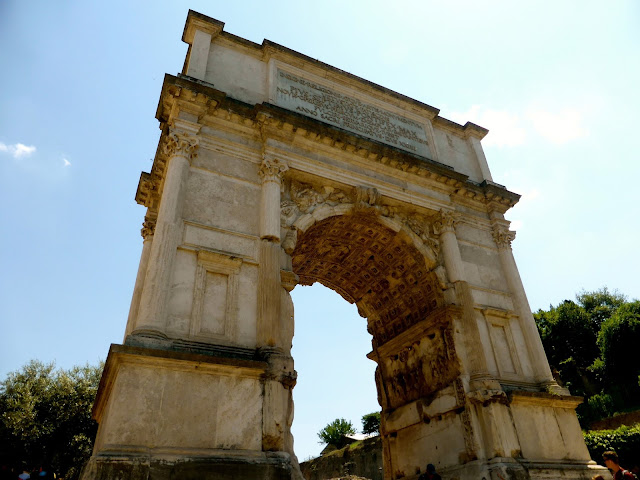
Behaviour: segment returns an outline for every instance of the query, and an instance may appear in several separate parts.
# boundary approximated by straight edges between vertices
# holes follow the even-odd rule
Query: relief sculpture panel
[[[441,326],[427,332],[427,333],[410,344],[403,347],[396,353],[380,359],[386,383],[386,391],[389,404],[388,408],[396,408],[418,399],[432,396],[445,387],[451,384],[460,374],[459,365],[451,339],[450,326]]]

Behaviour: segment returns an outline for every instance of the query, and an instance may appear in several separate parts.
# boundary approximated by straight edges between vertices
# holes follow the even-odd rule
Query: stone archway
[[[413,244],[413,239],[403,231],[395,231],[381,224],[375,209],[368,207],[348,214],[328,217],[315,223],[305,231],[299,233],[295,249],[291,253],[293,270],[299,277],[301,285],[309,285],[318,282],[337,292],[346,300],[357,305],[359,313],[367,319],[368,329],[373,338],[369,358],[377,363],[376,376],[379,403],[382,409],[383,435],[388,437],[391,432],[385,431],[387,417],[393,412],[419,399],[437,395],[439,391],[454,383],[460,374],[460,363],[455,353],[452,317],[447,314],[441,285],[433,269],[432,259],[426,258]],[[384,451],[384,463],[388,479],[394,475],[393,458],[398,456],[388,448]]]
[[[450,231],[456,216],[446,212],[418,210],[406,206],[388,204],[375,188],[305,183],[286,173],[283,183],[281,219],[283,246],[291,259],[291,267],[301,284],[309,285],[317,281],[337,292],[346,300],[357,305],[359,314],[367,319],[367,328],[373,339],[369,358],[377,363],[376,382],[382,414],[385,478],[399,478],[422,469],[426,452],[420,448],[407,449],[405,444],[414,442],[416,436],[423,438],[433,436],[433,426],[439,423],[456,442],[444,442],[435,435],[434,441],[444,449],[450,448],[456,458],[475,459],[477,455],[470,411],[467,405],[461,376],[466,355],[459,356],[455,345],[464,350],[464,317],[462,309],[444,299],[448,289],[440,236]],[[447,463],[452,460],[431,452],[430,461]],[[465,335],[473,339],[475,330]],[[438,405],[430,408],[424,401]]]
[[[493,182],[480,142],[488,131],[471,123],[462,126],[441,117],[438,110],[268,41],[258,45],[222,31],[225,24],[190,10],[182,39],[190,45],[182,74],[165,76],[157,114],[162,132],[151,172],[141,174],[135,201],[147,208],[142,231],[144,242],[123,344],[111,346],[93,413],[99,424],[93,455],[83,474],[83,479],[301,479],[290,431],[296,375],[290,353],[294,322],[290,291],[299,283],[320,281],[357,305],[374,338],[370,358],[378,364],[376,379],[381,407],[385,479],[416,479],[429,459],[450,479],[524,479],[561,478],[588,479],[603,470],[590,460],[575,413],[579,400],[554,383],[511,251],[514,235],[503,215],[520,197]]]

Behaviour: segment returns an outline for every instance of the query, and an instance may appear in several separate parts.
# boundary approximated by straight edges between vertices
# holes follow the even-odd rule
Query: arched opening
[[[412,244],[405,232],[395,232],[378,222],[376,215],[365,213],[354,213],[348,215],[332,216],[318,222],[299,235],[292,257],[293,271],[299,276],[301,285],[310,285],[317,281],[339,293],[349,302],[357,305],[361,316],[367,318],[369,331],[373,336],[374,348],[384,344],[411,326],[424,319],[444,303],[434,272],[427,269],[424,257]]]
[[[365,356],[371,349],[371,336],[366,330],[366,321],[358,315],[356,306],[345,301],[335,292],[317,283],[312,286],[298,286],[291,293],[295,308],[297,326],[291,353],[296,362],[297,382],[292,393],[295,406],[295,417],[291,428],[295,441],[295,452],[299,461],[303,462],[319,456],[325,445],[319,443],[318,431],[337,418],[344,418],[352,422],[355,429],[360,432],[362,415],[381,410],[378,404],[375,382],[375,363]]]
[[[298,232],[296,245],[291,254],[293,271],[298,275],[300,284],[309,285],[317,282],[337,292],[348,302],[356,305],[359,314],[366,319],[368,332],[372,335],[372,350],[367,356],[377,364],[375,376],[378,402],[383,413],[383,443],[387,442],[384,424],[387,417],[395,410],[417,400],[433,395],[439,390],[451,384],[460,373],[454,350],[450,323],[445,312],[444,297],[432,263],[414,244],[414,239],[402,230],[394,230],[383,224],[375,213],[366,209],[327,217]],[[394,453],[385,445],[385,468],[389,467]]]

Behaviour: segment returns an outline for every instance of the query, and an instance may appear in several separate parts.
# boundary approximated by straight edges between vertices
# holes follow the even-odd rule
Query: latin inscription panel
[[[277,70],[277,86],[276,104],[282,107],[346,130],[401,149],[426,157],[430,157],[430,152],[424,127],[418,122],[387,111],[359,100],[342,94],[324,86],[281,70]]]

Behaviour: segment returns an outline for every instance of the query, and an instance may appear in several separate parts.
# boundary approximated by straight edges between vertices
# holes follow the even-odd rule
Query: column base
[[[580,480],[590,480],[596,475],[601,475],[605,478],[610,478],[610,474],[606,468],[591,462],[553,462],[543,461],[539,462],[524,460],[516,460],[512,458],[498,458],[487,461],[474,461],[463,465],[446,468],[437,472],[444,478],[454,478],[460,480],[476,480],[480,479],[493,480],[549,480],[553,479]]]
[[[83,470],[81,480],[202,480],[226,480],[249,479],[272,480],[291,480],[291,467],[288,455],[264,453],[256,456],[247,456],[189,457],[185,458],[149,456],[123,455],[101,455],[92,457]]]

